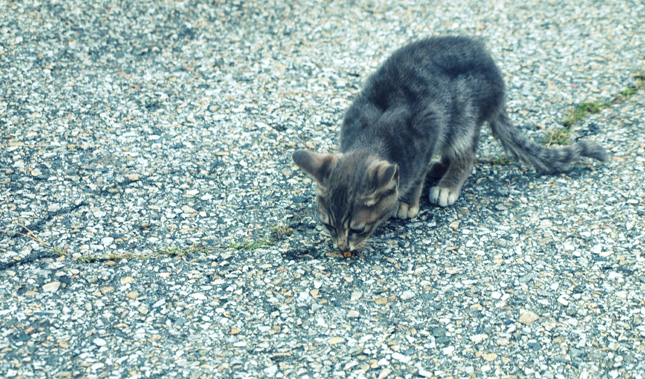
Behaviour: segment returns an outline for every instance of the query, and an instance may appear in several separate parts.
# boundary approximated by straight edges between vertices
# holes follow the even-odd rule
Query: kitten
[[[295,164],[315,179],[320,221],[329,231],[337,247],[343,252],[354,250],[372,234],[377,226],[392,215],[404,220],[417,216],[422,188],[426,174],[439,180],[429,191],[430,203],[445,207],[455,203],[474,163],[476,150],[482,124],[487,121],[494,135],[515,158],[546,172],[560,172],[569,169],[572,162],[584,155],[604,162],[607,158],[605,150],[597,144],[581,141],[571,146],[552,149],[533,143],[512,126],[505,110],[505,89],[501,73],[482,43],[463,37],[436,37],[411,43],[394,52],[368,80],[364,88],[346,112],[340,134],[340,153],[321,154],[309,151],[297,151],[292,155]],[[430,166],[431,157],[441,155],[439,161]]]

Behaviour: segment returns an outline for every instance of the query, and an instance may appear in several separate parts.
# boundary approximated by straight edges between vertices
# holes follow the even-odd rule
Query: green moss
[[[572,132],[568,127],[565,127],[552,130],[548,130],[544,139],[544,144],[548,146],[559,145],[563,146],[570,145],[572,142],[571,136]]]
[[[174,257],[184,257],[188,255],[189,251],[185,249],[181,249],[173,247],[171,248],[166,248],[162,249],[159,253],[155,254],[155,257],[167,256]]]
[[[281,224],[276,227],[272,229],[269,237],[243,243],[234,243],[229,245],[229,248],[236,250],[254,250],[259,248],[266,247],[275,246],[276,243],[293,234],[293,229],[286,225]]]
[[[272,229],[271,232],[271,236],[272,240],[277,241],[275,242],[280,241],[286,237],[292,235],[293,233],[293,229],[286,225],[280,225],[277,227]]]
[[[62,257],[66,257],[67,255],[67,251],[62,248],[55,246],[57,247],[53,247],[52,252],[57,256]]]
[[[124,259],[131,260],[135,259],[140,260],[151,259],[165,257],[186,257],[195,254],[201,254],[207,252],[207,250],[196,243],[190,247],[185,249],[175,248],[165,248],[158,252],[148,255],[135,255],[131,253],[116,253],[108,254],[103,256],[87,255],[82,256],[74,259],[80,263],[89,263],[110,261],[112,260],[116,261]]]
[[[645,88],[645,73],[638,73],[633,76],[636,80],[635,84],[631,85],[627,88],[621,91],[619,95],[616,97],[616,101],[623,101],[628,99],[639,91]]]
[[[197,244],[193,244],[192,246],[186,249],[182,249],[174,247],[170,248],[164,248],[158,253],[153,256],[154,257],[170,256],[171,257],[185,257],[194,254],[201,254],[206,252],[206,249]]]
[[[100,260],[100,257],[95,256],[91,255],[85,255],[74,259],[78,262],[81,263],[92,263],[97,261]]]
[[[233,244],[229,245],[230,248],[236,250],[254,250],[263,247],[268,247],[276,245],[273,239],[266,238],[258,240],[240,244]]]
[[[645,72],[638,72],[633,75],[635,83],[622,90],[617,94],[616,94],[611,102],[593,101],[587,101],[580,104],[576,107],[570,110],[562,123],[565,127],[569,128],[574,124],[584,119],[589,114],[599,113],[603,109],[608,108],[612,105],[626,100],[633,96],[640,90],[645,89]]]
[[[128,253],[116,253],[112,254],[109,254],[99,259],[103,261],[114,260],[116,260],[114,261],[125,259],[129,260],[138,258],[141,259],[141,257],[137,256],[132,255],[134,254]]]
[[[577,122],[585,118],[587,114],[592,114],[600,112],[601,110],[609,107],[611,105],[609,103],[598,101],[588,101],[580,104],[576,107],[569,111],[568,115],[563,121],[563,125],[568,128]]]

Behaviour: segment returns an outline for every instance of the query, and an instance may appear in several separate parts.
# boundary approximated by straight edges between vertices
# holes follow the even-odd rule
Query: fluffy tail
[[[566,171],[570,169],[572,163],[578,160],[582,156],[589,157],[603,162],[607,160],[607,153],[605,149],[599,145],[595,143],[587,141],[580,141],[572,145],[558,148],[550,148],[539,145],[529,139],[511,124],[505,110],[489,123],[493,134],[496,138],[500,140],[505,150],[511,153],[516,159],[531,165],[542,171],[554,173]]]

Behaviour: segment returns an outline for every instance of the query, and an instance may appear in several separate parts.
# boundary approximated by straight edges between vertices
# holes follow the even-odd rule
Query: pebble
[[[61,284],[60,282],[56,281],[45,284],[45,285],[42,286],[43,291],[48,292],[56,292],[59,288]]]
[[[135,174],[126,174],[123,176],[131,182],[136,182],[140,180],[140,179],[139,175]]]
[[[385,368],[384,368],[379,372],[378,379],[383,379],[387,377],[392,373],[392,369],[387,367]]]
[[[332,345],[339,343],[344,342],[344,338],[342,337],[331,337],[328,342]]]
[[[490,362],[495,360],[499,356],[495,353],[484,353],[483,355],[482,353],[482,358],[486,361]]]
[[[392,354],[392,358],[397,360],[403,363],[407,363],[410,362],[411,358],[412,357],[410,357],[396,352]]]
[[[354,310],[350,310],[349,312],[348,310],[347,316],[352,318],[356,318],[360,317],[360,313],[358,311]]]
[[[526,311],[521,312],[519,320],[522,323],[526,325],[532,325],[535,321],[539,319],[539,316],[533,312],[528,310]]]
[[[136,291],[132,291],[130,292],[125,296],[131,299],[136,299],[139,295],[140,294]]]
[[[142,304],[137,308],[138,312],[142,314],[143,315],[147,315],[149,311],[148,305]]]
[[[104,295],[106,295],[114,292],[115,290],[115,288],[110,286],[104,286],[106,287],[101,287],[100,292]]]
[[[106,346],[107,344],[106,340],[102,338],[97,338],[93,340],[94,344],[100,347]]]
[[[401,294],[401,299],[404,300],[408,300],[414,297],[415,297],[415,293],[411,291],[407,290]]]
[[[488,335],[484,334],[478,334],[476,335],[470,336],[470,339],[472,342],[477,344],[482,342],[488,338]]]

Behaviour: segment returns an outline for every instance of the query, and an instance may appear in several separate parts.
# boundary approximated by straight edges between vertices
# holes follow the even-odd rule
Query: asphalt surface
[[[0,378],[300,377],[304,378],[531,377],[547,378],[642,377],[645,369],[645,268],[643,234],[645,227],[645,88],[645,5],[638,1],[504,2],[454,1],[388,3],[371,1],[298,2],[186,1],[0,1]],[[573,124],[571,137],[592,139],[606,147],[612,158],[605,164],[584,160],[566,174],[543,175],[509,160],[488,132],[483,135],[477,163],[456,205],[445,209],[432,207],[425,198],[416,220],[386,222],[360,253],[343,258],[316,220],[313,183],[289,160],[294,149],[334,150],[344,110],[379,63],[400,45],[425,36],[458,34],[483,39],[502,70],[508,87],[509,116],[520,129],[540,142],[559,129],[570,110],[587,101],[602,102],[601,110]]]

